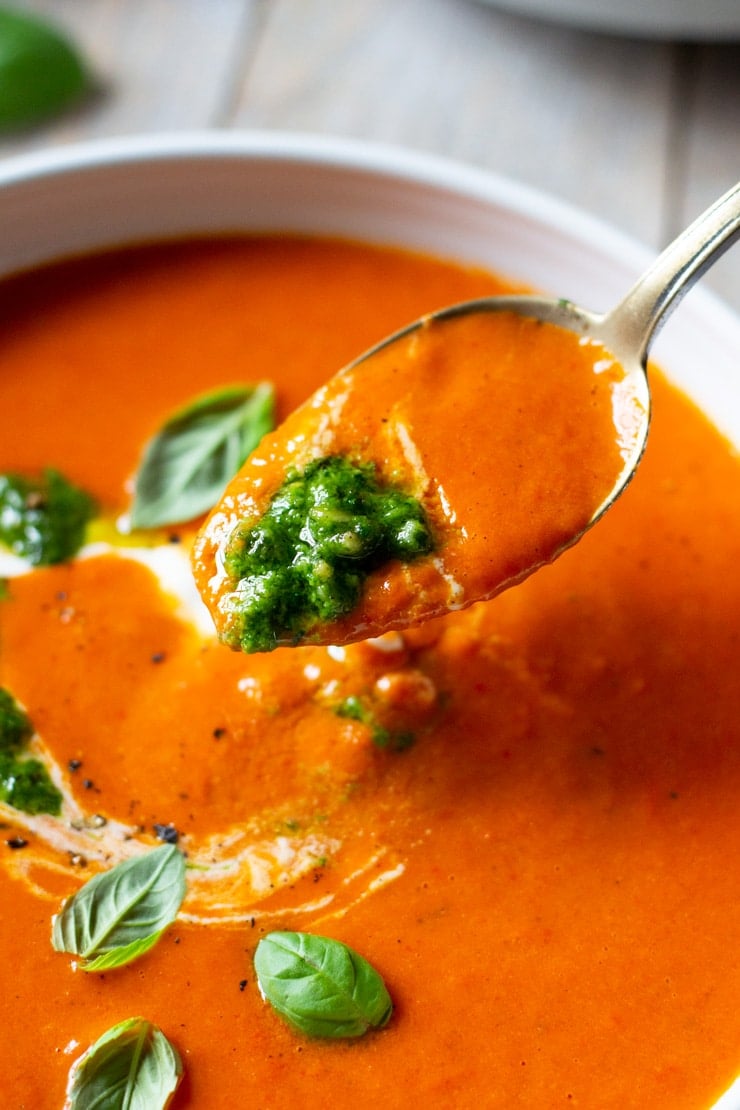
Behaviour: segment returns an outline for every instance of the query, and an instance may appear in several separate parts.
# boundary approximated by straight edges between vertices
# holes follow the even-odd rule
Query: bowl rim
[[[156,132],[86,140],[0,157],[0,190],[32,180],[63,176],[74,171],[95,171],[103,167],[187,161],[208,161],[215,158],[328,167],[372,175],[453,192],[504,207],[523,218],[559,230],[588,247],[597,242],[600,254],[611,254],[639,272],[656,257],[657,250],[604,219],[542,189],[499,172],[450,157],[393,144],[308,131],[204,129]],[[692,291],[692,299],[702,300],[707,311],[720,313],[730,325],[739,321],[736,312],[715,293],[699,286]]]
[[[61,175],[77,170],[95,170],[102,166],[186,160],[208,160],[214,157],[247,158],[251,160],[332,166],[413,181],[421,179],[427,184],[454,189],[482,199],[495,199],[523,215],[541,222],[567,224],[581,239],[597,234],[613,241],[614,247],[639,259],[653,255],[643,243],[583,209],[537,188],[491,170],[448,157],[388,143],[317,133],[274,130],[193,130],[91,139],[0,158],[0,188],[33,179]]]
[[[257,181],[286,184],[298,217],[298,228],[274,222],[251,224],[240,207],[237,228],[341,235],[377,243],[389,240],[397,245],[488,268],[561,297],[567,296],[593,311],[609,310],[655,258],[657,251],[575,205],[495,171],[446,157],[390,144],[310,132],[259,130],[196,130],[119,136],[41,149],[0,159],[0,189],[10,233],[0,253],[0,272],[6,274],[88,251],[87,245],[64,249],[65,225],[55,250],[42,221],[25,233],[22,226],[40,200],[58,219],[92,225],[94,217],[86,206],[76,207],[76,193],[56,187],[68,177],[96,211],[98,226],[92,250],[191,233],[164,226],[178,207],[169,201],[162,212],[162,180],[170,197],[170,171],[179,165],[190,186],[195,182],[201,191],[195,203],[197,212],[207,211],[209,191],[202,192],[209,165],[220,180]],[[650,356],[710,417],[720,430],[740,447],[740,403],[727,404],[728,390],[735,394],[737,352],[740,348],[740,316],[713,292],[700,285],[691,290],[677,322],[659,333]],[[119,236],[110,231],[111,197],[126,204],[133,189],[148,187],[158,181],[162,234],[130,234],[129,221]],[[333,190],[332,203],[341,209],[347,193],[352,194],[340,222],[350,213],[352,231],[327,229],[310,205],[323,202],[326,190]],[[13,239],[37,240],[28,260],[13,260]],[[576,290],[552,285],[550,274],[562,270],[576,276]],[[206,233],[233,230],[227,220],[221,224],[218,203],[208,215],[217,222],[202,225]],[[243,195],[232,190],[227,203],[241,206]],[[453,234],[438,248],[435,237],[439,230]],[[592,287],[607,303],[587,303]],[[483,237],[483,226],[499,236],[495,244]],[[501,249],[513,250],[511,270]],[[140,193],[133,201],[135,212],[144,207]],[[314,187],[313,201],[302,191],[307,184]],[[386,226],[389,211],[393,216],[393,230]]]

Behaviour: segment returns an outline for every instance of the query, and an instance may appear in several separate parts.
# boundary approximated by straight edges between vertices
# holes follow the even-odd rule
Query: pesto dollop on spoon
[[[373,571],[393,561],[409,562],[433,550],[433,539],[420,502],[399,488],[379,484],[373,463],[355,463],[340,455],[315,459],[302,470],[291,470],[256,524],[237,523],[222,554],[225,572],[237,585],[222,607],[230,616],[224,636],[225,642],[249,652],[271,650],[280,639],[300,641],[315,625],[336,621],[352,611],[360,600],[365,580]]]
[[[591,314],[567,301],[518,296],[471,301],[428,315],[375,347],[340,372],[259,444],[227,489],[198,536],[194,550],[195,578],[224,643],[247,652],[303,643],[341,644],[408,626],[491,597],[517,583],[573,545],[623,492],[640,460],[648,434],[650,403],[645,368],[649,346],[660,324],[690,286],[740,234],[740,183],[709,209],[659,257],[616,308],[604,315]]]

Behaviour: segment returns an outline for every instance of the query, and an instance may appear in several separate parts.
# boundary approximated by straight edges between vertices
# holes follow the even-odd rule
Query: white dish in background
[[[666,39],[711,40],[733,39],[740,37],[740,0],[481,0],[493,6],[524,16],[568,24],[587,30]]]
[[[652,253],[603,224],[537,192],[487,173],[438,159],[351,141],[264,133],[201,133],[116,140],[54,150],[0,162],[0,275],[72,254],[149,239],[222,231],[285,231],[325,233],[414,248],[485,267],[598,311],[613,306],[652,258]],[[740,382],[736,370],[740,348],[740,319],[705,290],[694,289],[657,340],[655,355],[672,379],[700,404],[724,433],[740,446]],[[715,1110],[740,1110],[740,1081],[716,1104]]]

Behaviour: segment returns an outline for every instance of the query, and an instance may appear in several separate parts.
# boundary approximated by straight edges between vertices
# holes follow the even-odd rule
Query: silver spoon
[[[264,495],[264,482],[313,458],[342,453],[348,437],[372,437],[388,419],[390,411],[385,408],[389,381],[397,372],[412,409],[415,385],[419,396],[430,398],[426,362],[407,357],[416,337],[434,322],[436,341],[444,347],[444,324],[462,316],[505,312],[558,326],[598,345],[620,364],[625,377],[619,382],[632,402],[621,416],[627,432],[618,479],[584,524],[564,533],[557,495],[541,535],[521,535],[515,513],[513,530],[501,529],[500,505],[473,488],[471,500],[446,504],[445,515],[457,523],[432,562],[437,578],[413,579],[413,567],[392,570],[348,613],[341,613],[341,627],[307,618],[304,643],[344,643],[400,628],[488,598],[518,582],[577,542],[617,499],[633,475],[645,448],[650,420],[650,398],[646,366],[649,347],[659,327],[702,273],[740,236],[740,182],[682,233],[656,260],[617,306],[605,314],[590,313],[568,301],[529,296],[500,296],[468,301],[430,314],[382,341],[336,375],[260,445],[228,488],[197,539],[194,560],[198,579],[205,584],[203,595],[225,640],[232,642],[252,582],[229,576],[223,554],[233,535],[244,535],[240,506],[257,506]],[[433,398],[459,461],[467,457],[460,419],[443,393]],[[416,421],[409,461],[419,475],[428,467],[422,443],[429,410]],[[296,643],[295,629],[275,629],[275,643]],[[473,403],[485,404],[486,386],[481,384]],[[491,500],[494,514],[480,519],[478,514]],[[397,344],[398,361],[383,357]],[[472,553],[466,564],[463,549]],[[403,418],[399,426],[409,436]]]
[[[437,311],[388,338],[361,357],[362,362],[379,349],[414,331],[429,320],[444,320],[467,314],[509,312],[551,323],[603,344],[622,366],[634,395],[640,404],[644,415],[618,481],[591,518],[589,526],[597,521],[622,493],[635,472],[646,445],[650,421],[650,397],[646,366],[650,347],[659,329],[694,284],[740,236],[740,185],[739,181],[703,213],[663,251],[616,306],[604,315],[590,312],[565,299],[556,300],[530,295],[497,296],[469,301]]]

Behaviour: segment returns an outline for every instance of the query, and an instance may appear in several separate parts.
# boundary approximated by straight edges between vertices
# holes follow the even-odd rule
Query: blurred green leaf
[[[35,17],[6,8],[0,8],[0,130],[6,131],[35,124],[61,111],[80,98],[90,86],[90,77],[79,53],[73,44],[57,30]]]

